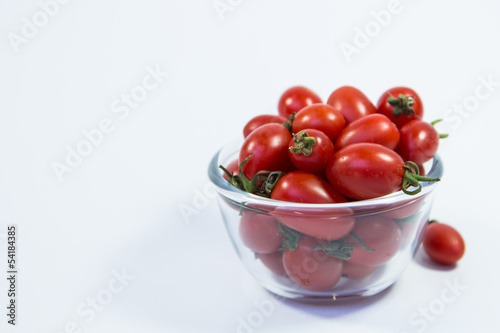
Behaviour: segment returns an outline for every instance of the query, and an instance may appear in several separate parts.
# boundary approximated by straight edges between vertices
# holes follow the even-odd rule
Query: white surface
[[[211,1],[69,1],[15,51],[9,39],[10,33],[22,35],[23,18],[44,20],[38,0],[0,2],[0,198],[0,233],[5,234],[8,224],[18,224],[18,326],[6,324],[7,285],[4,277],[0,281],[0,331],[25,332],[363,332],[491,332],[497,325],[500,311],[497,256],[500,225],[497,210],[499,196],[493,191],[498,160],[500,85],[479,89],[481,99],[462,114],[452,109],[455,104],[472,103],[482,76],[500,83],[499,4],[493,1],[400,1],[396,14],[348,63],[340,48],[342,42],[353,44],[357,29],[373,25],[372,12],[387,8],[390,1],[220,1],[233,6],[220,19]],[[318,307],[276,300],[253,281],[239,262],[222,225],[214,197],[200,194],[208,183],[206,168],[211,157],[221,145],[239,136],[246,121],[257,114],[275,112],[280,92],[295,84],[307,85],[326,99],[333,89],[346,84],[357,86],[375,102],[383,90],[399,84],[414,87],[425,101],[425,120],[445,118],[439,129],[450,134],[439,149],[445,164],[445,176],[437,194],[433,216],[455,226],[465,236],[468,252],[456,268],[447,270],[431,268],[421,256],[391,289],[367,300]],[[74,149],[85,140],[83,132],[97,128],[103,119],[113,128],[86,158],[59,182],[52,168],[53,162],[65,163],[67,147]],[[169,73],[128,115],[120,101],[122,94],[138,93],[149,68]],[[6,274],[6,243],[0,239],[0,277]],[[450,293],[448,283],[455,281],[466,288]],[[115,275],[125,272],[131,278],[120,284]],[[194,212],[188,219],[179,212],[188,206]],[[426,319],[419,313],[430,307],[432,317]],[[95,312],[88,304],[93,298],[99,299]]]

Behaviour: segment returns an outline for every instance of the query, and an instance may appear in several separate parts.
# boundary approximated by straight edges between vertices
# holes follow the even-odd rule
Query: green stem
[[[438,119],[434,121],[430,123],[430,124],[434,126],[436,124],[442,121],[442,119]],[[446,134],[443,134],[439,133],[439,137],[440,139],[445,138],[446,138],[450,135]]]
[[[403,192],[409,195],[414,195],[422,191],[421,181],[428,182],[435,182],[440,181],[440,178],[435,178],[427,177],[419,175],[419,168],[415,163],[411,161],[407,161],[404,166],[405,171],[401,188]],[[408,190],[409,185],[417,188],[414,190]]]
[[[390,105],[394,107],[393,113],[394,117],[398,117],[403,114],[407,115],[408,117],[412,115],[415,115],[415,112],[412,106],[415,102],[413,96],[407,96],[403,94],[399,94],[397,99],[389,92],[387,93],[391,96],[389,97],[388,97],[387,101]]]
[[[294,118],[295,118],[296,112],[293,112],[283,124],[288,131],[292,134],[292,126]]]

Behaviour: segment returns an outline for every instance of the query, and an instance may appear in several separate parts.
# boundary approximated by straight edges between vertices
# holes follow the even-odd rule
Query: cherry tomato
[[[352,231],[357,237],[373,251],[370,251],[364,248],[350,235],[346,240],[355,246],[351,253],[350,263],[371,267],[375,267],[383,264],[390,260],[397,252],[401,244],[402,239],[401,230],[397,223],[394,220],[379,216],[370,216],[368,217],[358,218]]]
[[[289,144],[289,157],[294,166],[300,170],[312,173],[318,174],[323,172],[327,162],[334,153],[334,146],[330,139],[323,132],[313,129],[306,129],[295,134]]]
[[[278,223],[272,216],[265,214],[249,210],[244,210],[239,225],[239,233],[243,244],[255,252],[260,253],[271,253],[279,250],[282,243],[283,237],[279,228]]]
[[[394,87],[382,94],[377,103],[377,112],[385,115],[399,128],[411,121],[417,119],[422,119],[423,115],[423,105],[421,99],[415,91],[406,87]],[[388,100],[396,106],[390,104]],[[395,111],[397,116],[393,115]]]
[[[347,202],[346,198],[335,190],[330,184],[317,175],[301,171],[294,171],[286,174],[278,181],[271,194],[271,199],[293,202],[306,203],[334,203]]]
[[[315,129],[321,131],[328,136],[333,143],[345,126],[345,121],[341,112],[327,104],[313,104],[302,109],[295,117],[292,124],[292,132],[297,133],[306,129]]]
[[[367,115],[375,113],[376,109],[372,102],[359,90],[351,86],[343,86],[332,92],[328,99],[327,103],[336,109],[341,111],[347,124],[348,124]]]
[[[463,239],[459,232],[449,225],[436,222],[430,222],[428,225],[424,233],[422,246],[429,257],[438,263],[446,265],[454,264],[463,257],[465,250],[465,244]]]
[[[261,126],[254,130],[244,141],[239,154],[239,163],[245,160],[248,156],[252,155],[246,163],[241,167],[242,171],[248,179],[252,179],[259,171],[281,171],[286,172],[291,168],[292,164],[288,156],[288,145],[291,139],[291,135],[287,129],[281,124],[274,123],[270,123]]]
[[[414,120],[407,123],[400,128],[400,141],[396,150],[401,155],[404,160],[410,160],[418,164],[422,164],[431,159],[437,152],[440,137],[433,125],[421,120]]]
[[[301,86],[296,86],[288,89],[282,94],[279,100],[278,105],[278,112],[280,116],[287,118],[294,112],[298,113],[302,109],[307,106],[316,103],[322,103],[321,99],[316,93],[309,89],[305,87]]]
[[[325,291],[331,289],[337,284],[341,277],[343,261],[338,258],[330,256],[320,249],[313,249],[313,247],[323,245],[320,241],[311,237],[306,236],[302,236],[296,249],[293,251],[286,247],[283,253],[283,264],[286,271],[291,280],[301,287],[311,291]]]
[[[343,264],[342,272],[342,276],[344,276],[349,279],[354,280],[362,279],[368,276],[375,271],[376,267],[371,267],[359,265],[352,263],[349,261],[344,261]]]
[[[281,251],[275,251],[277,252],[267,253],[257,253],[256,255],[264,265],[265,266],[273,273],[279,276],[285,277],[289,277],[288,276],[283,265],[283,255]]]
[[[287,119],[281,116],[277,115],[258,115],[250,120],[245,126],[243,130],[243,134],[245,139],[252,131],[261,126],[268,123],[278,123],[282,124],[286,122]]]
[[[405,172],[403,160],[397,153],[381,145],[372,143],[356,143],[345,147],[334,154],[327,164],[325,171],[330,184],[339,192],[348,197],[359,200],[369,199],[385,195],[399,190],[402,184]]]
[[[398,128],[393,124],[389,118],[381,114],[370,114],[348,124],[340,134],[335,142],[335,148],[337,151],[350,144],[364,142],[378,143],[392,150],[396,148],[399,142],[400,136]]]
[[[310,208],[302,208],[298,210],[294,208],[278,207],[269,213],[285,225],[304,234],[326,240],[336,240],[344,237],[351,231],[354,226],[354,220],[351,208],[330,208],[325,210]],[[346,198],[341,195],[329,184],[319,176],[301,171],[294,171],[283,176],[276,185],[271,195],[271,199],[305,203],[340,203],[347,202]]]

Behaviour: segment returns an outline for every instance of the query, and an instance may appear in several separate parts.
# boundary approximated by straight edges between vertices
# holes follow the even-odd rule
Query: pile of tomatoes
[[[275,274],[289,278],[302,288],[313,291],[324,291],[333,288],[342,276],[352,279],[364,278],[393,257],[398,251],[407,226],[402,221],[417,211],[421,203],[420,199],[412,199],[411,195],[421,191],[421,182],[434,182],[440,179],[424,177],[423,165],[436,154],[440,138],[445,137],[437,132],[433,124],[423,121],[423,104],[417,93],[408,87],[395,87],[384,92],[375,106],[357,87],[343,86],[332,92],[325,104],[316,93],[306,87],[296,86],[285,91],[279,99],[278,114],[256,116],[247,123],[243,130],[244,140],[237,160],[222,168],[226,179],[233,185],[244,191],[282,201],[324,204],[343,203],[380,197],[401,190],[409,195],[404,209],[383,215],[355,218],[349,209],[341,208],[334,212],[336,222],[332,224],[332,209],[326,214],[320,210],[296,212],[279,207],[270,212],[261,212],[258,208],[241,210],[240,231],[241,241]]]

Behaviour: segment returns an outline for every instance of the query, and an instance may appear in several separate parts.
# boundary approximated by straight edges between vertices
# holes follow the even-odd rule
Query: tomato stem
[[[317,250],[321,249],[327,254],[331,256],[339,258],[343,260],[349,260],[351,257],[351,252],[356,246],[347,241],[347,236],[337,240],[332,241],[327,245],[320,245],[311,247],[313,250]]]
[[[292,126],[294,118],[295,118],[296,112],[293,112],[283,124],[283,125],[292,135]]]
[[[387,93],[391,96],[389,97],[388,97],[387,101],[390,105],[394,107],[393,113],[394,117],[398,117],[403,114],[407,115],[408,117],[412,115],[415,115],[415,112],[412,106],[415,102],[413,96],[406,96],[403,94],[399,94],[397,99],[389,92]]]
[[[310,156],[312,152],[314,146],[316,145],[317,141],[315,137],[309,136],[307,132],[303,130],[303,131],[298,132],[297,134],[293,134],[294,138],[295,147],[289,147],[290,152],[294,154],[299,154],[301,153],[306,156]]]
[[[443,134],[439,133],[439,137],[440,139],[445,138],[446,138],[450,135],[446,134]],[[442,121],[442,119],[438,119],[430,123],[433,126],[438,123]]]
[[[404,166],[405,170],[401,187],[402,191],[407,194],[412,195],[418,194],[422,189],[421,181],[430,182],[435,182],[440,181],[440,178],[432,178],[419,175],[419,169],[416,163],[411,161],[407,161]],[[414,190],[408,190],[410,185],[417,188]]]

